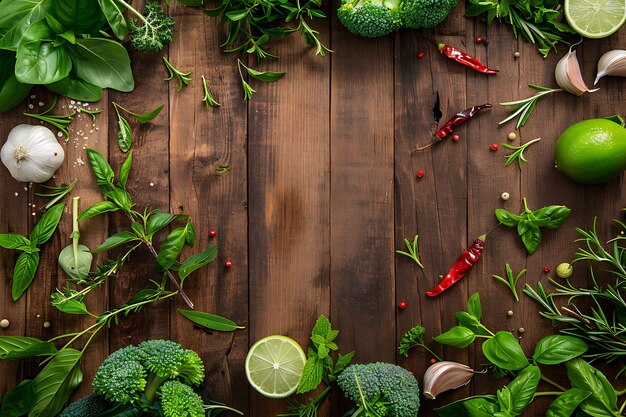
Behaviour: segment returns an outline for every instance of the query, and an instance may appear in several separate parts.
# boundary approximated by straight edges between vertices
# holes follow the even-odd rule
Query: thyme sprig
[[[537,142],[541,140],[541,138],[536,138],[524,144],[517,146],[510,145],[506,143],[502,143],[501,146],[514,152],[504,157],[506,158],[505,167],[510,165],[517,160],[520,171],[522,168],[522,163],[528,161],[524,156],[524,152],[528,147]]]
[[[498,123],[501,125],[519,116],[516,125],[518,129],[526,123],[536,106],[538,101],[543,97],[551,93],[564,91],[561,89],[556,89],[538,86],[531,84],[527,84],[530,88],[539,92],[533,96],[521,100],[499,103],[503,106],[515,106],[513,113]]]

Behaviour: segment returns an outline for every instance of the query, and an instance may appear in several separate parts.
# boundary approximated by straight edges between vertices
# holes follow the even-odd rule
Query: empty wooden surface
[[[447,140],[421,153],[410,153],[417,146],[429,142],[434,128],[433,105],[439,96],[443,122],[459,111],[474,105],[519,99],[533,94],[527,83],[555,87],[553,70],[565,47],[543,60],[533,45],[515,39],[507,27],[464,18],[461,4],[439,28],[421,33],[426,37],[458,46],[501,71],[495,76],[484,76],[439,56],[431,43],[411,31],[371,41],[351,35],[332,17],[314,24],[335,54],[319,58],[297,34],[274,46],[281,59],[261,64],[261,68],[288,72],[282,80],[269,85],[251,82],[257,91],[252,101],[244,103],[236,67],[237,56],[221,54],[218,46],[224,39],[216,19],[177,4],[169,10],[177,21],[175,41],[164,52],[176,67],[194,72],[192,84],[179,93],[177,83],[162,81],[166,73],[159,54],[131,54],[137,89],[128,95],[109,90],[102,101],[92,106],[103,109],[94,126],[85,114],[72,124],[65,163],[51,185],[80,179],[72,195],[80,195],[82,208],[100,200],[82,148],[87,145],[105,154],[117,170],[124,157],[117,145],[117,122],[111,101],[141,113],[166,103],[163,113],[148,125],[133,124],[134,162],[128,188],[142,207],[188,213],[196,224],[199,251],[217,243],[218,259],[186,281],[186,291],[199,310],[227,316],[246,328],[233,333],[203,332],[175,312],[184,305],[180,298],[154,305],[124,319],[92,344],[82,365],[86,377],[76,396],[89,393],[91,377],[104,357],[122,346],[151,338],[170,338],[200,353],[208,370],[204,393],[256,417],[268,417],[286,411],[287,401],[266,399],[247,386],[243,363],[249,346],[264,335],[285,334],[307,347],[309,332],[317,316],[325,313],[340,332],[338,343],[343,352],[356,350],[355,362],[390,361],[409,368],[420,380],[431,356],[417,350],[406,359],[396,355],[397,342],[404,332],[420,322],[427,328],[426,342],[441,356],[477,367],[484,361],[480,349],[460,350],[433,344],[431,338],[455,324],[454,312],[463,308],[470,293],[480,291],[485,322],[491,330],[525,330],[520,342],[529,350],[539,338],[553,331],[549,322],[539,318],[537,305],[523,295],[519,303],[490,275],[503,273],[505,261],[515,270],[529,269],[519,285],[547,279],[542,269],[573,258],[577,226],[588,227],[597,215],[600,235],[610,236],[610,219],[617,216],[624,203],[622,177],[595,187],[573,183],[554,169],[553,145],[562,130],[579,119],[623,113],[623,78],[603,79],[600,91],[577,98],[566,93],[546,97],[518,135],[523,143],[540,136],[542,140],[527,151],[524,168],[504,167],[505,150],[491,152],[490,144],[504,142],[513,125],[497,126],[507,111],[497,104],[457,130],[460,141]],[[55,258],[69,240],[71,216],[66,213],[59,231],[45,247],[37,277],[26,295],[16,302],[11,301],[11,276],[16,253],[0,249],[0,315],[12,324],[0,334],[47,338],[84,327],[90,320],[63,315],[48,303],[51,292],[65,284]],[[501,227],[490,233],[482,259],[464,279],[440,297],[428,298],[424,295],[476,237],[495,227],[494,209],[502,207],[519,213],[523,196],[533,208],[562,203],[573,209],[570,219],[559,230],[546,232],[539,252],[528,257],[514,231]],[[32,194],[41,188],[17,183],[1,168],[0,233],[27,233],[40,215],[43,200]],[[148,252],[139,252],[116,278],[87,298],[94,312],[118,306],[154,277]],[[585,80],[591,83],[600,54],[624,44],[624,30],[605,40],[584,42],[578,53]],[[494,393],[494,382],[489,375],[478,375],[468,387],[425,402],[420,415],[433,415],[432,408],[469,394]],[[120,227],[120,217],[109,216],[82,222],[82,242],[93,248]],[[0,394],[35,371],[36,363],[0,363]],[[0,137],[4,138],[15,124],[34,122],[21,115],[28,103],[50,102],[50,95],[35,88],[36,98],[0,116]],[[418,233],[424,270],[393,252]],[[340,416],[350,406],[337,391],[321,409],[320,416]],[[202,102],[201,75],[205,76],[222,108],[206,108]],[[537,400],[524,415],[541,415],[546,403]],[[475,44],[476,35],[490,40],[488,46]],[[230,173],[218,174],[217,167],[230,166]],[[396,308],[400,300],[409,303],[406,311]],[[499,197],[505,191],[512,197],[506,202]],[[216,238],[208,238],[209,230],[217,230]]]

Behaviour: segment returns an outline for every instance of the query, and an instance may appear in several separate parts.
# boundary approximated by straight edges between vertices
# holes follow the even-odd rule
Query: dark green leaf
[[[185,240],[186,244],[193,247],[195,240],[196,236],[195,229],[192,222],[190,221],[186,224],[185,229]]]
[[[311,332],[312,336],[321,336],[325,340],[327,335],[331,330],[331,324],[327,317],[322,314],[318,318]]]
[[[128,211],[132,208],[133,204],[132,199],[129,193],[125,190],[118,187],[116,187],[108,191],[104,191],[103,194],[111,199],[111,201],[124,211]]]
[[[476,318],[477,321],[480,321],[482,317],[482,311],[479,293],[475,292],[469,297],[467,307],[467,312],[471,315]]]
[[[33,407],[35,403],[35,394],[33,381],[29,380],[22,380],[20,384],[5,393],[3,398],[2,405],[0,408],[0,415],[3,417],[19,417],[29,412]]]
[[[32,23],[45,19],[46,11],[50,6],[49,0],[21,0],[19,1],[6,1],[0,2],[0,48],[9,49],[15,51],[25,32]]]
[[[58,20],[64,26],[73,28],[76,33],[82,33],[94,35],[101,29],[105,21],[105,17],[99,7],[94,7],[93,0],[49,0],[50,4],[50,11]]]
[[[455,312],[455,316],[461,326],[470,329],[475,335],[489,336],[490,334],[480,323],[475,317],[466,312],[462,311]]]
[[[16,77],[19,82],[27,84],[49,84],[60,80],[68,76],[72,66],[70,58],[66,50],[62,47],[55,47],[49,42],[43,42],[39,40],[20,43],[17,49],[15,72]]]
[[[498,220],[504,225],[510,227],[516,227],[520,220],[521,220],[521,216],[511,213],[506,210],[502,209],[496,209],[495,214]]]
[[[258,71],[251,68],[245,67],[246,70],[250,76],[260,81],[268,83],[276,81],[283,77],[287,73],[283,72],[263,71]]]
[[[31,245],[41,245],[47,242],[51,237],[57,228],[65,207],[65,203],[58,203],[46,211],[34,227],[30,234]]]
[[[475,334],[469,329],[464,327],[458,326],[454,326],[446,332],[434,337],[433,340],[439,343],[453,346],[461,349],[466,347],[470,345],[475,339]]]
[[[115,406],[109,410],[100,413],[93,417],[138,417],[141,415],[143,415],[141,410],[132,406],[128,405],[120,405]]]
[[[185,241],[186,227],[179,227],[170,232],[166,239],[160,246],[157,258],[158,264],[164,269],[169,269],[178,259],[182,251]]]
[[[11,69],[11,74],[0,83],[0,113],[4,112],[13,108],[19,104],[25,99],[32,87],[31,84],[20,83]],[[2,64],[2,60],[7,59],[2,56],[4,51],[0,51],[0,67]],[[11,59],[10,63],[12,63]]]
[[[536,362],[547,365],[559,364],[575,358],[586,352],[588,348],[587,344],[582,340],[574,337],[563,335],[551,335],[543,338],[537,343],[533,357]]]
[[[114,234],[108,238],[97,248],[92,250],[92,253],[96,253],[105,251],[109,250],[118,246],[129,242],[138,240],[137,236],[131,232],[127,231],[123,231]]]
[[[76,299],[71,299],[64,302],[55,304],[55,307],[62,312],[68,314],[80,315],[89,314],[85,303]]]
[[[554,229],[559,227],[566,221],[570,214],[572,210],[564,206],[558,206],[555,205],[551,206],[545,207],[533,212],[533,214],[538,218],[544,217],[550,220],[543,226],[550,229]]]
[[[238,329],[242,329],[245,327],[239,326],[230,319],[213,314],[194,310],[190,310],[178,309],[178,312],[191,321],[200,326],[213,330],[225,332],[233,331]]]
[[[119,177],[119,186],[124,189],[126,189],[126,185],[130,172],[132,164],[132,149],[128,154],[120,168]]]
[[[123,14],[126,9],[117,0],[98,0],[101,9],[104,14],[109,25],[118,39],[123,40],[126,36],[128,32],[128,26],[125,18]]]
[[[459,400],[438,408],[434,409],[435,413],[440,417],[463,417],[467,416],[472,417],[492,417],[499,410],[497,403],[496,396],[492,395],[482,395]]]
[[[302,378],[301,378],[298,386],[297,393],[305,393],[313,390],[318,387],[322,380],[324,368],[324,363],[316,354],[315,356],[309,357],[306,362],[303,371]]]
[[[88,276],[92,264],[93,256],[88,247],[79,243],[77,250],[75,254],[73,245],[66,246],[60,253],[58,259],[58,263],[67,275],[70,281],[77,282],[84,281]]]
[[[182,217],[176,214],[157,212],[148,219],[146,230],[146,234],[149,236],[153,235],[168,225],[175,220]]]
[[[11,249],[25,251],[29,252],[31,248],[30,244],[30,240],[23,236],[18,234],[0,234],[0,247],[7,249]]]
[[[126,50],[120,43],[112,40],[96,38],[90,38],[88,39],[78,39],[75,45],[70,45],[72,60],[75,65],[76,73],[78,77],[94,85],[104,88],[110,88],[124,92],[128,92],[134,90],[134,81],[130,64],[130,59]]]
[[[335,364],[333,372],[334,374],[338,374],[341,372],[349,365],[353,358],[355,354],[354,350],[353,352],[349,352],[349,353],[344,355],[340,354],[338,354],[337,360]]]
[[[248,11],[246,10],[234,10],[226,13],[225,14],[226,17],[231,21],[238,21],[243,19],[247,17]]]
[[[511,332],[507,332],[499,331],[494,337],[483,342],[482,349],[484,354],[491,363],[503,369],[513,371],[522,369],[528,366],[529,362],[516,339]]]
[[[119,207],[112,202],[107,200],[108,201],[103,201],[95,204],[90,207],[81,213],[77,220],[81,220],[97,216],[104,213],[118,211]]]
[[[577,388],[572,388],[560,395],[551,403],[546,412],[546,417],[570,417],[574,412],[581,402],[590,396],[590,392],[581,390]]]
[[[509,383],[507,387],[511,395],[512,405],[510,412],[512,416],[519,416],[523,411],[532,401],[541,377],[541,373],[538,367],[534,365],[529,365],[520,372],[514,380]]]
[[[101,186],[113,186],[114,177],[114,173],[111,167],[104,157],[94,149],[88,148],[86,150],[88,161],[91,167],[93,173],[97,180],[97,184]]]
[[[127,120],[123,116],[118,116],[118,123],[119,127],[118,134],[118,146],[122,152],[128,152],[132,145],[132,131],[130,126]]]
[[[580,358],[577,358],[565,363],[568,375],[572,388],[577,388],[591,393],[589,397],[582,402],[580,406],[583,411],[595,417],[613,416],[618,415],[617,398],[615,391],[605,376],[599,371]]]
[[[0,360],[6,360],[23,359],[38,356],[47,356],[58,352],[52,343],[31,337],[5,336],[0,336]]]
[[[54,416],[59,413],[73,391],[82,381],[82,374],[79,365],[82,353],[76,350],[69,348],[65,348],[58,352],[54,357],[34,379],[35,399],[35,404],[33,408],[29,413],[29,417],[41,417]]]
[[[135,117],[136,120],[142,123],[148,122],[152,120],[157,116],[159,115],[162,110],[164,106],[164,103],[148,113],[143,114],[139,113],[135,113],[124,109],[123,110]]]
[[[18,257],[15,264],[13,277],[12,294],[13,301],[19,299],[33,281],[39,262],[40,257],[38,252],[29,253],[23,252]]]
[[[94,85],[76,77],[72,72],[67,77],[59,81],[45,85],[51,91],[75,100],[93,102],[101,100],[103,95],[102,88]]]
[[[541,232],[538,226],[533,223],[529,223],[529,228],[525,233],[521,235],[522,242],[523,242],[529,254],[535,253],[538,249],[541,243],[541,239],[542,237]]]
[[[208,264],[213,261],[216,257],[217,253],[217,246],[212,246],[201,252],[193,255],[187,258],[181,265],[178,272],[181,282],[194,271]]]
[[[160,293],[161,292],[157,289],[151,288],[148,288],[141,290],[135,294],[134,294],[132,298],[125,303],[125,305],[130,305],[142,302],[150,299]]]
[[[511,411],[513,408],[513,401],[511,393],[509,389],[506,386],[497,391],[497,398],[499,406],[501,411],[511,415],[512,416]]]

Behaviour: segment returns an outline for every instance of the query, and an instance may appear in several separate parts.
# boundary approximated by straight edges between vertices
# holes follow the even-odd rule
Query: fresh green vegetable
[[[118,134],[118,144],[122,152],[128,152],[132,146],[132,130],[127,119],[121,115],[120,111],[123,111],[133,116],[138,122],[143,123],[149,122],[159,115],[164,106],[164,104],[145,114],[135,113],[112,101],[118,120],[119,129]]]
[[[415,235],[412,243],[405,238],[404,242],[407,248],[408,252],[403,251],[399,250],[396,250],[396,253],[406,256],[414,260],[415,263],[423,269],[424,267],[421,261],[419,253],[418,239],[418,235]]]
[[[519,116],[516,126],[517,129],[524,126],[534,110],[539,100],[549,94],[564,91],[561,89],[555,89],[529,84],[528,87],[539,92],[535,95],[521,100],[500,103],[501,106],[515,106],[513,109],[511,114],[498,123],[501,125]]]
[[[128,23],[131,39],[131,46],[138,51],[150,51],[155,52],[159,51],[173,40],[173,35],[174,19],[166,16],[158,1],[150,1],[146,2],[142,13],[139,13],[123,0],[111,0],[118,2],[125,7],[135,15],[138,19],[130,19]]]
[[[23,113],[24,116],[31,117],[44,122],[48,123],[52,125],[61,131],[65,135],[66,141],[69,140],[69,126],[73,120],[73,119],[76,114],[76,112],[66,115],[51,115],[50,113],[56,106],[59,98],[55,96],[54,100],[51,104],[47,109],[40,113]]]
[[[52,236],[56,230],[62,216],[65,205],[64,203],[58,203],[45,212],[34,227],[28,237],[13,233],[5,234],[0,234],[0,247],[7,249],[17,250],[21,252],[17,259],[14,267],[13,276],[12,296],[13,300],[19,299],[32,282],[39,264],[40,256],[40,251],[39,247],[48,241]]]
[[[537,44],[540,53],[545,58],[551,50],[557,51],[555,46],[559,43],[569,44],[568,39],[577,33],[562,18],[562,2],[558,0],[547,0],[535,1],[525,0],[517,2],[510,2],[499,0],[471,0],[466,10],[466,16],[471,17],[486,15],[487,23],[491,24],[495,18],[510,25],[516,38],[520,32],[522,37],[533,44]]]
[[[415,417],[419,409],[420,401],[418,383],[413,375],[405,369],[394,364],[379,362],[375,363],[350,365],[340,374],[337,380],[339,386],[346,396],[360,406],[350,415],[354,416],[361,415],[363,406],[361,398],[365,399],[366,408],[372,408],[379,416],[410,417]]]
[[[540,228],[556,229],[566,221],[572,211],[565,206],[552,205],[533,211],[529,209],[526,202],[526,198],[523,198],[524,211],[518,215],[511,213],[504,209],[496,209],[495,214],[498,220],[504,225],[508,227],[515,227],[524,245],[530,254],[534,254],[539,247],[541,242],[541,233]]]
[[[202,80],[203,87],[204,93],[204,97],[202,100],[205,104],[208,110],[209,106],[214,107],[219,107],[222,105],[218,102],[217,102],[213,96],[208,88],[204,75],[201,76]]]
[[[40,186],[52,192],[48,193],[34,193],[36,196],[46,198],[51,198],[51,201],[48,202],[44,208],[47,210],[59,201],[64,197],[71,192],[78,179],[76,178],[67,185],[55,186],[47,186],[40,183]]]
[[[189,84],[191,80],[191,76],[192,72],[184,72],[179,70],[172,65],[164,55],[163,60],[165,64],[167,70],[170,76],[164,79],[169,81],[176,77],[178,78],[179,83],[179,87],[178,91],[180,92],[183,88]]]
[[[527,270],[525,269],[521,270],[514,278],[513,272],[509,264],[506,262],[505,267],[506,279],[500,276],[496,275],[492,275],[493,278],[505,284],[511,291],[515,299],[515,301],[519,301],[519,298],[516,285],[520,278],[524,275]]]
[[[96,417],[102,413],[112,408],[113,406],[110,402],[106,400],[104,396],[98,395],[91,395],[80,399],[70,404],[60,413],[58,417]]]
[[[524,151],[531,145],[541,140],[541,138],[537,138],[519,146],[513,146],[506,143],[502,143],[501,146],[514,152],[504,157],[507,158],[505,163],[505,167],[510,165],[517,160],[520,171],[522,167],[522,162],[527,162],[524,156]]]
[[[79,284],[86,282],[91,268],[93,256],[87,247],[79,244],[80,233],[78,223],[79,197],[74,197],[72,207],[73,230],[71,236],[72,240],[72,244],[65,247],[60,253],[58,259],[59,264],[66,274],[69,281]]]
[[[243,74],[242,69],[243,68],[247,74],[251,77],[260,81],[268,83],[276,81],[283,77],[286,73],[282,72],[264,71],[258,71],[254,69],[248,67],[241,62],[241,60],[238,60],[238,69],[242,86],[244,93],[244,100],[248,101],[248,100],[252,99],[253,94],[256,92],[245,79]]]
[[[413,29],[430,28],[436,26],[443,22],[448,15],[458,4],[458,0],[404,0],[401,11],[404,28]]]
[[[404,334],[401,339],[398,348],[398,353],[404,357],[408,357],[408,353],[412,348],[417,347],[422,347],[428,352],[436,359],[440,362],[442,360],[438,355],[425,345],[423,338],[425,328],[419,325],[416,325],[405,333]]]
[[[194,323],[207,329],[227,332],[246,328],[241,326],[226,318],[209,313],[192,310],[178,309],[179,313]]]

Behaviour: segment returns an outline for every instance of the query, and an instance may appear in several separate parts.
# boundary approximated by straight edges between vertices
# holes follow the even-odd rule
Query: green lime
[[[266,397],[281,398],[286,397],[295,392],[301,379],[306,358],[305,353],[298,343],[288,337],[277,335],[272,335],[261,339],[252,345],[246,358],[245,365],[246,375],[251,386]]]
[[[565,0],[564,9],[566,18],[571,27],[582,36],[590,38],[601,38],[606,37],[617,31],[626,21],[626,2],[623,0]]]
[[[556,164],[558,169],[572,179],[579,182],[589,184],[605,182],[621,173],[626,167],[626,134],[621,117],[610,119],[589,119],[574,124],[565,130],[556,142],[555,151]],[[621,121],[620,125],[614,120]]]

